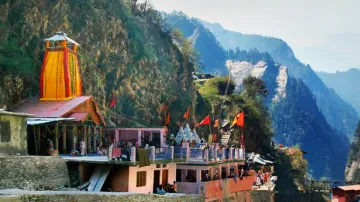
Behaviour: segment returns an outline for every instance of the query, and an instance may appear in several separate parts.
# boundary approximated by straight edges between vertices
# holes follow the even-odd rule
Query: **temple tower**
[[[82,95],[82,83],[81,78],[80,69],[78,65],[78,60],[76,51],[76,47],[80,45],[73,40],[68,37],[64,32],[57,32],[56,35],[45,40],[46,44],[46,49],[44,59],[42,64],[42,68],[40,78],[40,100],[68,100],[74,97]]]

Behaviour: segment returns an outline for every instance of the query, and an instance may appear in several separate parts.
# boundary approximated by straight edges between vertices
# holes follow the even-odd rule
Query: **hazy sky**
[[[287,42],[294,51],[297,58],[304,63],[309,64],[317,71],[322,71],[333,72],[337,70],[345,70],[355,67],[360,68],[360,0],[151,0],[152,3],[156,9],[167,12],[172,12],[173,10],[182,11],[190,16],[197,17],[206,21],[219,23],[226,29],[240,32],[248,34],[258,34],[280,38]]]

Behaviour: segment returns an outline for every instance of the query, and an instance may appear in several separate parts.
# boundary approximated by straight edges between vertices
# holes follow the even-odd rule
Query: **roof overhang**
[[[62,121],[73,121],[76,119],[74,118],[28,118],[27,121],[27,125],[36,125],[48,123]]]

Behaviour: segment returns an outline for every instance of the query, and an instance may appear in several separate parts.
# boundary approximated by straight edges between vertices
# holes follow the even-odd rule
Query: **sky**
[[[317,71],[335,72],[336,71],[345,71],[350,68],[360,68],[360,59],[359,55],[360,43],[360,0],[151,0],[151,2],[156,9],[161,11],[170,12],[175,10],[183,12],[192,17],[196,17],[209,22],[215,23],[219,23],[226,29],[247,34],[258,34],[280,38],[287,42],[293,50],[297,58],[302,62],[306,64],[310,64],[313,69]]]

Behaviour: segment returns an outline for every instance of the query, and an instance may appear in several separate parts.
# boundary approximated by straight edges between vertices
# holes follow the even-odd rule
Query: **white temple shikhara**
[[[184,140],[184,142],[190,141],[191,143],[194,139],[196,143],[200,143],[200,139],[196,132],[196,131],[194,128],[192,132],[191,131],[189,124],[186,124],[185,129],[181,126],[177,135],[176,136],[175,140],[177,144],[180,144],[182,139]]]

